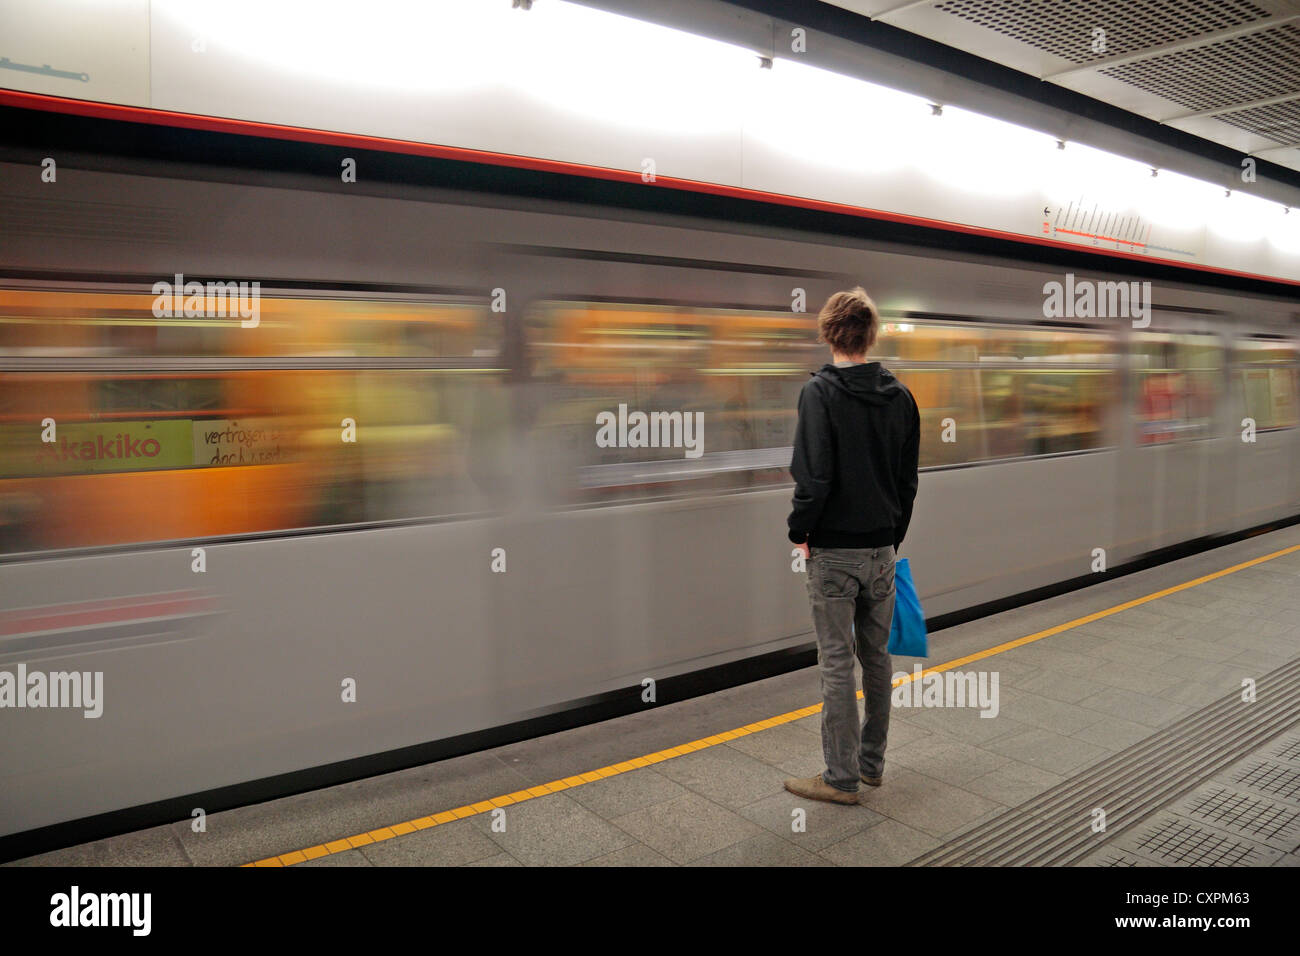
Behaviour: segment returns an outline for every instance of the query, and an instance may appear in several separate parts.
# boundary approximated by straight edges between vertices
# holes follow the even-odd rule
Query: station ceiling
[[[1177,129],[1300,172],[1300,0],[826,0],[835,6],[1000,64]]]

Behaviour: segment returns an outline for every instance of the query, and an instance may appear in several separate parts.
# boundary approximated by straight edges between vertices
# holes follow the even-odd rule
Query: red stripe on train
[[[173,592],[163,595],[145,595],[22,609],[0,613],[0,636],[11,636],[78,627],[116,623],[207,612],[215,607],[215,598],[193,592]]]

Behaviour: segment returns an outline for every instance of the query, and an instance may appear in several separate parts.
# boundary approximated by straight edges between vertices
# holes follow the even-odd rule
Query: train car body
[[[929,616],[962,610],[1126,562],[1159,549],[1292,517],[1300,500],[1295,300],[1186,282],[1152,282],[1149,326],[1137,329],[1129,314],[1046,318],[1044,289],[1068,271],[1042,263],[664,213],[410,187],[341,194],[244,175],[198,179],[84,170],[61,174],[57,205],[0,233],[0,424],[3,434],[0,666],[103,675],[102,713],[34,708],[6,710],[0,748],[0,836],[508,725],[619,690],[810,644],[807,601],[785,537],[794,400],[806,376],[829,358],[815,340],[815,311],[830,292],[861,282],[883,310],[880,356],[916,394],[923,416],[922,474],[914,522],[905,545]],[[620,409],[702,415],[702,447],[600,447],[597,416]],[[259,281],[260,319],[208,315],[207,281]],[[201,281],[200,313],[159,315],[154,281]],[[36,208],[42,186],[25,166],[2,165],[0,187],[11,209]],[[1075,280],[1133,282],[1142,277],[1101,261]],[[55,442],[40,441],[46,418],[56,423]]]

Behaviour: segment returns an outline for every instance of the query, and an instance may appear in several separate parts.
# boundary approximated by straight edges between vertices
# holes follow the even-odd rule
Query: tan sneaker
[[[860,780],[864,783],[870,786],[877,787],[881,786],[883,781],[883,776],[879,776],[873,777],[865,775],[861,775]]]
[[[846,805],[856,805],[858,801],[858,793],[843,791],[828,784],[819,775],[812,778],[792,778],[784,780],[784,786],[786,790],[799,796],[815,800]]]

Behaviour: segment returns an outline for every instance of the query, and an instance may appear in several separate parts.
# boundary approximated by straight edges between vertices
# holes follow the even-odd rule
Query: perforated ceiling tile
[[[1284,167],[1300,170],[1300,51],[1300,0],[933,0],[903,5],[882,0],[831,0],[907,30],[1194,135]],[[1098,29],[1104,30],[1104,44],[1095,44]]]
[[[1251,102],[1297,91],[1300,69],[1300,25],[1287,23],[1266,30],[1102,69],[1100,75],[1118,80],[1196,111]]]
[[[944,0],[933,7],[1075,63],[1084,63],[1101,58],[1132,53],[1158,45],[1175,42],[1269,18],[1269,12],[1245,0],[1157,0],[1141,4],[1132,0],[1094,0],[1085,4],[1076,0]],[[1105,29],[1105,52],[1092,51],[1093,29]]]
[[[1300,145],[1300,95],[1295,100],[1221,114],[1215,117],[1220,121],[1285,145],[1295,144]]]

